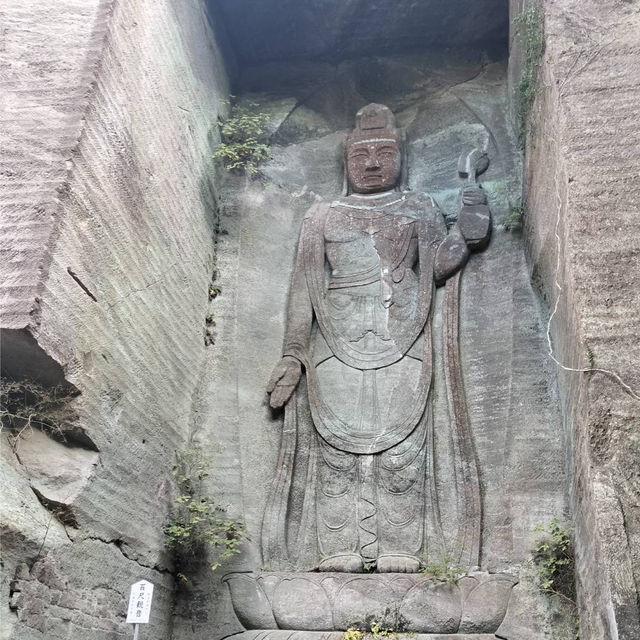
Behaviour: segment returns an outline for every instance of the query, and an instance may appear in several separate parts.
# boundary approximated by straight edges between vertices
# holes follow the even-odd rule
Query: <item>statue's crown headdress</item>
[[[400,135],[398,130],[395,125],[395,117],[389,108],[380,104],[372,103],[358,110],[355,120],[355,127],[347,139],[347,145],[356,142],[363,142],[370,139],[372,140],[387,139],[398,141],[400,140]]]

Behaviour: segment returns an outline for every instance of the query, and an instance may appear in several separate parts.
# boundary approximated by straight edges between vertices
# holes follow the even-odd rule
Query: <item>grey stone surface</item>
[[[285,640],[289,638],[292,640],[341,640],[344,636],[344,632],[333,632],[331,633],[299,631],[295,632],[287,631],[273,631],[269,632],[259,631],[245,631],[234,636],[240,640],[256,640],[264,638],[266,640]],[[462,640],[495,640],[495,634],[477,634],[461,635],[453,634],[406,634],[400,633],[395,636],[401,640],[405,639],[426,640],[450,640],[453,638],[459,638]]]
[[[245,546],[243,556],[226,568],[230,571],[258,572],[262,566],[258,545],[270,482],[277,468],[284,416],[270,409],[264,387],[282,348],[286,304],[298,236],[304,213],[316,202],[333,198],[343,185],[340,143],[357,109],[372,100],[384,101],[395,109],[398,122],[407,129],[409,185],[414,191],[431,194],[452,223],[459,213],[461,180],[457,173],[458,156],[472,147],[488,144],[491,163],[482,180],[495,221],[492,241],[483,253],[470,258],[461,280],[460,346],[471,426],[480,476],[483,513],[480,544],[482,569],[516,571],[528,559],[535,525],[566,513],[564,442],[552,367],[545,355],[544,317],[530,284],[521,239],[499,226],[520,193],[518,157],[505,120],[506,77],[504,64],[484,62],[481,54],[449,57],[432,55],[374,60],[376,70],[407,68],[408,86],[380,86],[374,76],[369,87],[363,76],[364,63],[340,65],[338,70],[321,65],[268,65],[244,72],[243,84],[253,92],[266,90],[276,77],[281,79],[276,99],[293,96],[334,131],[272,147],[273,160],[264,167],[265,184],[232,177],[226,184],[218,248],[219,282],[223,292],[213,303],[218,332],[213,364],[203,385],[202,422],[196,438],[203,443],[217,443],[212,450],[217,471],[210,485],[246,521],[251,541]],[[182,600],[174,632],[185,638],[223,637],[244,628],[234,615],[228,589],[221,589],[215,577],[202,572],[196,578],[197,608]],[[438,291],[434,305],[434,425],[449,421],[445,387],[442,342],[444,296]],[[452,467],[444,466],[436,477],[436,488],[442,500],[443,546],[455,547],[458,503],[451,479]],[[445,461],[450,452],[451,436],[435,428],[435,454]]]
[[[391,574],[305,573],[265,573],[255,575],[232,573],[225,578],[232,596],[235,613],[246,629],[281,629],[315,631],[344,630],[354,628],[368,631],[376,621],[380,627],[414,633],[494,633],[503,622],[512,590],[518,580],[511,575],[474,572],[451,585],[426,575]],[[517,638],[517,628],[513,624],[507,638]],[[268,616],[273,610],[274,618]]]
[[[120,610],[129,582],[144,576],[159,584],[163,615],[169,611],[170,580],[162,569],[160,515],[168,501],[165,481],[173,451],[191,431],[211,449],[218,468],[210,489],[248,523],[252,539],[257,541],[269,482],[277,463],[281,417],[269,411],[262,389],[280,349],[287,291],[302,214],[316,200],[333,196],[342,186],[340,141],[356,110],[372,100],[389,104],[408,133],[411,189],[432,193],[451,222],[459,212],[459,183],[454,163],[467,144],[483,145],[488,135],[492,161],[484,182],[498,226],[482,259],[471,258],[462,278],[461,348],[483,498],[482,567],[515,570],[527,556],[534,525],[566,512],[565,469],[572,470],[583,638],[638,637],[638,402],[604,373],[563,373],[563,403],[572,438],[564,438],[554,387],[555,370],[544,355],[546,323],[530,287],[520,239],[498,227],[519,194],[517,157],[505,126],[505,69],[462,49],[425,55],[366,58],[340,63],[269,64],[246,69],[238,85],[251,92],[272,90],[274,159],[266,168],[267,186],[231,179],[217,248],[222,293],[210,307],[218,322],[212,361],[208,363],[203,344],[206,289],[214,268],[210,241],[215,226],[208,154],[227,85],[199,2],[23,2],[4,9],[2,167],[0,193],[4,229],[2,275],[4,302],[3,372],[41,376],[48,383],[70,380],[82,393],[74,402],[81,424],[100,451],[61,474],[44,473],[44,458],[58,451],[33,443],[31,475],[5,445],[2,471],[3,601],[8,604],[13,576],[12,610],[2,614],[2,638],[114,637],[123,632]],[[558,0],[546,4],[547,52],[527,170],[530,205],[526,228],[533,277],[552,307],[561,284],[560,306],[552,327],[557,354],[566,365],[587,369],[587,346],[602,369],[614,370],[638,393],[636,176],[638,7],[616,1],[605,11],[594,3]],[[242,630],[225,589],[203,564],[175,623],[175,638],[219,638]],[[549,628],[548,607],[525,582],[517,586],[502,630],[520,638],[563,637]],[[58,499],[69,484],[81,533],[60,524],[38,500],[31,486]],[[448,507],[442,513],[448,543],[452,542],[455,497],[444,468],[435,486]],[[258,570],[262,562],[255,546],[249,543],[233,569]],[[435,378],[435,421],[448,419],[441,374]],[[166,615],[151,626],[153,637],[166,638],[171,623]],[[309,39],[309,51],[348,50]],[[436,439],[435,450],[445,453],[451,443]],[[435,352],[436,368],[443,369],[443,354]],[[444,328],[436,312],[433,331]],[[370,46],[355,36],[353,47]]]
[[[216,216],[215,173],[209,153],[217,140],[216,117],[226,109],[229,82],[201,1],[33,1],[3,3],[0,204],[2,211],[3,373],[31,374],[46,362],[53,372],[44,382],[68,381],[81,393],[71,401],[77,424],[98,451],[87,449],[76,440],[59,443],[36,431],[18,443],[17,456],[4,445],[2,514],[3,552],[1,638],[115,638],[131,632],[124,624],[124,601],[131,583],[144,576],[157,586],[151,624],[144,637],[167,640],[170,634],[172,581],[163,542],[175,448],[182,448],[197,420],[197,390],[209,353],[204,344],[209,285],[213,277]],[[9,611],[11,581],[21,564],[24,576]],[[65,527],[53,515],[61,503],[75,519]],[[47,583],[41,571],[56,573],[56,586]]]
[[[639,88],[638,82],[640,9],[635,3],[615,2],[605,12],[597,2],[561,1],[544,3],[546,46],[537,97],[533,110],[533,134],[529,137],[526,167],[528,203],[525,228],[532,275],[552,309],[559,304],[550,329],[556,358],[566,367],[590,370],[590,352],[595,372],[559,370],[562,384],[562,405],[571,436],[568,444],[575,526],[578,592],[581,617],[581,638],[640,638],[640,485],[638,473],[640,454],[640,341],[637,334],[640,323],[640,267],[639,184],[637,178],[637,157],[640,135],[637,125]],[[618,378],[597,369],[614,372]],[[635,398],[620,382],[629,386]]]
[[[61,505],[68,505],[73,503],[85,488],[94,472],[99,460],[99,453],[77,446],[72,447],[56,441],[42,431],[35,429],[24,435],[17,444],[17,453],[20,463],[28,476],[31,488],[46,500]]]
[[[30,569],[25,566],[12,584],[10,607],[17,618],[11,637],[17,640],[29,640],[33,638],[68,638],[70,634],[104,640],[130,636],[130,626],[123,621],[128,603],[129,586],[141,578],[154,582],[154,606],[149,625],[145,625],[146,636],[154,638],[165,638],[171,623],[171,607],[173,584],[172,576],[146,568],[130,560],[123,561],[122,555],[115,545],[96,540],[86,540],[62,547],[58,552],[38,559]]]

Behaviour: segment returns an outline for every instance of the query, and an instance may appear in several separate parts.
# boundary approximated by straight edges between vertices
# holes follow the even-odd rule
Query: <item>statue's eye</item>
[[[392,156],[396,153],[393,149],[389,148],[384,148],[378,151],[378,155],[381,157],[388,157]]]
[[[357,150],[353,152],[350,155],[351,158],[364,158],[368,156],[368,152],[365,150]]]

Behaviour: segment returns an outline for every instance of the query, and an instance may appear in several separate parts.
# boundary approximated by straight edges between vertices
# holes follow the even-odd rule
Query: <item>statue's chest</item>
[[[396,215],[387,211],[383,212],[373,211],[360,212],[335,208],[330,213],[325,223],[324,232],[325,243],[352,243],[368,245],[374,244],[379,251],[385,247],[391,248],[399,243],[403,242],[408,234],[412,235],[415,220],[406,216]]]

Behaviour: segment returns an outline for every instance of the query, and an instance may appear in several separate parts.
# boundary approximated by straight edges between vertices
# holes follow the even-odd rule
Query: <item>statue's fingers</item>
[[[280,383],[284,386],[295,386],[299,382],[301,375],[301,370],[294,368],[292,369],[288,369],[284,376],[282,378]]]
[[[281,408],[284,404],[286,400],[283,396],[281,389],[278,387],[271,393],[270,400],[270,406],[275,409]]]
[[[277,366],[274,370],[268,382],[266,387],[267,393],[272,393],[280,380],[286,373],[286,368],[284,371],[282,367]]]
[[[283,406],[288,400],[291,396],[295,387],[294,385],[286,385],[278,384],[274,390],[271,395],[270,402],[271,408],[279,408]]]

